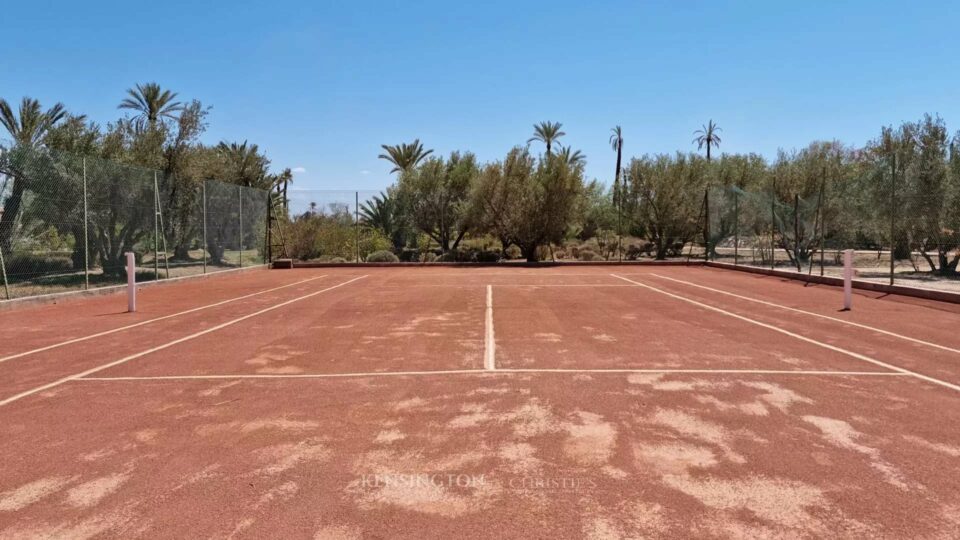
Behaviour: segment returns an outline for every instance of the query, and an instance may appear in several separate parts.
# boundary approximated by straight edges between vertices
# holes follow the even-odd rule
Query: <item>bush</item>
[[[437,260],[441,262],[463,262],[461,259],[463,256],[459,250],[450,250],[445,253],[441,254]]]
[[[515,245],[511,245],[505,250],[506,256],[508,260],[520,259],[522,257],[522,253],[519,247]]]
[[[635,260],[639,259],[641,255],[651,255],[655,247],[653,243],[644,241],[640,244],[630,244],[625,251],[625,257],[629,260]]]
[[[427,252],[425,253],[424,253],[421,260],[424,262],[429,263],[436,262],[438,258],[437,255],[431,252]]]
[[[579,249],[578,259],[581,261],[597,261],[604,260],[602,257],[593,251],[588,249]]]
[[[347,263],[348,262],[345,258],[341,257],[335,257],[328,262],[341,264],[343,263]]]
[[[402,262],[419,262],[420,260],[421,253],[418,249],[404,248],[399,255],[399,260]]]
[[[476,258],[476,262],[489,263],[494,263],[499,262],[500,258],[500,253],[495,251],[478,251]]]
[[[69,273],[75,271],[69,253],[61,254],[53,254],[49,253],[43,254],[26,253],[15,255],[5,262],[10,281],[16,281],[20,279],[29,279],[52,274]]]
[[[365,262],[374,262],[378,263],[382,262],[387,263],[392,263],[399,262],[399,258],[393,253],[389,251],[385,250],[378,250],[368,255]]]

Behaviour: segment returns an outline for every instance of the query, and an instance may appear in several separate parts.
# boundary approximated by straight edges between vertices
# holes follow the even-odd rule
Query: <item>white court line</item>
[[[614,284],[606,283],[584,284],[525,284],[512,283],[508,284],[497,284],[497,288],[512,287],[585,287],[589,288],[602,287],[613,287],[617,288],[628,287],[633,287],[629,284]],[[457,288],[486,287],[481,284],[463,283],[465,284],[404,284],[400,285],[396,284],[378,286],[379,289],[404,289],[420,287],[427,288]]]
[[[276,304],[247,315],[225,322],[207,329],[125,357],[60,379],[56,381],[25,391],[0,401],[0,407],[36,393],[50,389],[70,381],[78,379],[130,361],[222,329],[246,320],[297,302],[307,299],[367,277],[367,274],[327,288]]]
[[[97,338],[164,320],[227,304],[271,292],[294,286],[325,277],[327,275],[321,275],[285,285],[245,295],[171,314],[112,329],[89,335],[60,342],[39,348],[18,353],[4,357],[0,357],[0,363],[38,353],[81,342]]]
[[[960,354],[960,349],[953,348],[907,336],[878,328],[842,319],[762,300],[741,295],[727,291],[701,285],[691,282],[651,273],[650,275],[663,279],[684,284],[736,298],[793,312],[803,314],[868,330],[933,348],[939,349],[958,354]]]
[[[614,274],[609,275],[647,289],[703,308],[712,311],[753,324],[838,353],[904,374],[908,374],[914,377],[960,392],[960,386],[915,372],[845,349],[809,338],[772,325],[761,322],[717,307],[672,293],[644,283],[639,282]]]
[[[252,374],[143,376],[97,377],[81,377],[73,380],[78,381],[99,381],[103,382],[142,381],[247,379],[313,379],[336,378],[412,376],[433,375],[480,375],[503,374],[536,374],[540,373],[559,374],[568,373],[573,374],[648,374],[749,375],[840,376],[893,377],[909,376],[909,374],[887,371],[883,372],[843,371],[810,371],[790,370],[722,369],[718,370],[702,369],[605,369],[501,368],[492,373],[486,370],[441,370],[386,372],[325,373],[311,374]]]
[[[485,369],[491,371],[496,370],[495,359],[495,344],[493,314],[493,294],[492,285],[487,284],[486,293],[485,328],[485,346],[484,365]]]

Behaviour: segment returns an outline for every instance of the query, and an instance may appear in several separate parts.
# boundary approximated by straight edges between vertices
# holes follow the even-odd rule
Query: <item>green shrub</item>
[[[419,262],[421,253],[418,249],[408,248],[404,248],[399,255],[399,260],[402,262]]]
[[[500,258],[500,253],[495,251],[488,251],[478,251],[476,258],[476,262],[488,263],[492,263],[499,262]]]
[[[591,250],[587,249],[580,249],[578,256],[578,260],[583,261],[599,261],[604,259],[600,255]]]
[[[341,264],[345,263],[349,262],[345,258],[341,257],[335,257],[328,262]]]
[[[383,262],[384,263],[392,263],[399,262],[399,258],[395,254],[390,251],[384,250],[379,250],[373,252],[366,257],[366,262],[377,263]]]
[[[46,275],[68,273],[75,271],[69,253],[61,254],[55,254],[47,253],[43,254],[25,253],[12,256],[6,262],[6,270],[11,281],[17,281],[21,279],[30,279]]]
[[[505,250],[506,258],[509,260],[519,259],[522,258],[522,253],[519,247],[515,245],[511,245]]]
[[[436,262],[438,258],[436,254],[432,252],[427,252],[422,255],[421,261],[429,263]]]

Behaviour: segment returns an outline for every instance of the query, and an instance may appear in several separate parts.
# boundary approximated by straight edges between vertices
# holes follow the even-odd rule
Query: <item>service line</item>
[[[735,293],[661,275],[654,273],[650,273],[655,277],[691,286],[751,302],[823,319],[867,330],[929,347],[960,354],[960,349],[953,348],[870,326],[830,316],[808,311],[750,297],[741,295]]]
[[[624,368],[599,369],[555,368],[499,368],[493,373],[483,370],[470,369],[462,370],[439,370],[376,372],[319,373],[309,374],[228,374],[194,375],[124,376],[110,377],[79,377],[72,380],[79,381],[119,382],[152,381],[227,380],[316,379],[337,379],[348,378],[459,375],[559,374],[666,374],[689,375],[772,375],[801,376],[874,377],[906,377],[910,374],[888,371],[771,370],[761,369],[638,369]]]
[[[938,379],[915,372],[839,347],[826,343],[759,321],[743,316],[733,312],[661,289],[648,284],[632,280],[612,273],[611,276],[663,295],[727,316],[768,329],[817,346],[900,373],[910,375],[916,378],[960,392],[960,386]]]
[[[128,362],[214,332],[252,318],[346,285],[367,277],[367,275],[363,275],[327,288],[294,298],[220,324],[199,332],[194,333],[146,350],[125,357],[57,380],[52,382],[20,393],[0,401],[0,407],[23,398],[61,385],[67,382],[81,378]]]
[[[167,315],[108,330],[73,339],[67,340],[31,350],[9,355],[5,357],[0,357],[0,363],[73,344],[82,342],[138,327],[204,310],[242,300],[298,285],[326,277],[326,275],[322,275],[264,290],[241,296]]]

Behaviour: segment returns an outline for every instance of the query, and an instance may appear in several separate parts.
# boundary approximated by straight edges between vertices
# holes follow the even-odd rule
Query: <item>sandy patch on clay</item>
[[[658,445],[634,445],[634,456],[638,470],[652,470],[661,475],[686,475],[691,468],[706,468],[714,466],[718,463],[714,453],[708,448],[681,442],[672,442]]]
[[[373,442],[380,444],[391,444],[396,441],[403,440],[406,436],[401,431],[394,429],[389,430],[384,430],[379,432],[375,438]]]
[[[743,382],[742,384],[748,387],[764,391],[758,398],[785,413],[793,405],[799,403],[812,404],[813,400],[800,395],[793,391],[774,383],[764,382]]]
[[[713,444],[722,449],[726,458],[735,463],[745,463],[746,461],[743,457],[732,449],[729,442],[732,436],[728,430],[722,426],[701,419],[693,415],[681,411],[660,409],[651,418],[652,422],[668,427],[684,435]]]
[[[810,508],[827,508],[828,504],[821,491],[816,487],[797,481],[759,477],[751,477],[741,480],[732,480],[711,478],[697,479],[681,476],[666,476],[664,480],[666,484],[698,500],[707,506],[717,509],[735,511],[748,510],[758,517],[787,527],[810,531],[822,530],[817,518],[810,514]]]
[[[321,462],[329,459],[333,453],[318,439],[312,438],[301,442],[275,445],[257,450],[254,453],[259,460],[268,464],[258,470],[254,473],[272,475],[286,471],[306,462]]]
[[[680,380],[662,380],[668,375],[663,373],[633,373],[628,376],[627,380],[629,384],[648,386],[659,391],[687,391],[713,389],[721,389],[730,385],[728,383],[702,380],[704,379]]]
[[[864,435],[854,429],[850,424],[842,420],[816,416],[808,415],[802,417],[803,420],[817,427],[825,439],[835,446],[860,453],[871,459],[871,466],[882,474],[887,482],[901,489],[907,489],[908,487],[901,474],[895,467],[881,459],[879,450],[856,442]]]
[[[561,342],[562,339],[560,335],[555,333],[534,333],[532,337],[537,340],[545,342],[556,343]]]
[[[504,444],[498,451],[498,456],[503,460],[508,462],[507,467],[514,472],[524,473],[535,471],[541,466],[542,462],[535,456],[536,452],[536,448],[528,443],[520,442]]]
[[[72,506],[80,508],[90,507],[96,505],[103,499],[116,491],[128,480],[130,475],[127,473],[114,473],[84,483],[70,489],[67,493],[67,503]]]
[[[75,480],[77,477],[48,477],[39,479],[8,491],[0,493],[0,511],[9,512],[19,510],[42,499],[60,491],[63,487]]]
[[[512,423],[512,426],[516,435],[522,438],[532,437],[558,430],[558,421],[550,409],[546,406],[540,404],[538,400],[534,399],[528,403],[503,416],[504,420]]]
[[[563,449],[566,456],[583,465],[595,466],[602,465],[608,461],[614,452],[617,436],[617,431],[613,424],[603,421],[603,417],[594,413],[578,411],[574,414],[576,418],[576,422],[564,422],[563,429],[568,433],[563,445]]]
[[[345,525],[331,525],[320,528],[314,535],[312,540],[360,540],[362,537],[362,532],[358,527]]]
[[[766,406],[758,401],[743,403],[730,403],[708,395],[694,395],[694,399],[700,403],[711,406],[715,409],[722,412],[735,411],[745,415],[756,416],[766,416],[769,412]]]
[[[256,509],[275,502],[283,502],[292,499],[299,491],[299,486],[296,482],[290,481],[273,488],[264,493],[257,502]]]
[[[205,390],[199,392],[198,395],[202,397],[212,397],[219,396],[222,392],[224,390],[242,383],[241,379],[235,381],[231,381],[219,384]]]
[[[939,443],[932,442],[917,436],[908,435],[904,435],[903,438],[908,441],[919,446],[953,457],[960,457],[960,447]]]
[[[197,435],[204,436],[216,435],[227,432],[235,432],[250,433],[262,430],[276,430],[288,432],[299,432],[315,430],[319,427],[319,423],[312,421],[304,421],[292,420],[284,418],[267,418],[244,422],[236,421],[217,424],[203,424],[196,427],[194,431]]]

